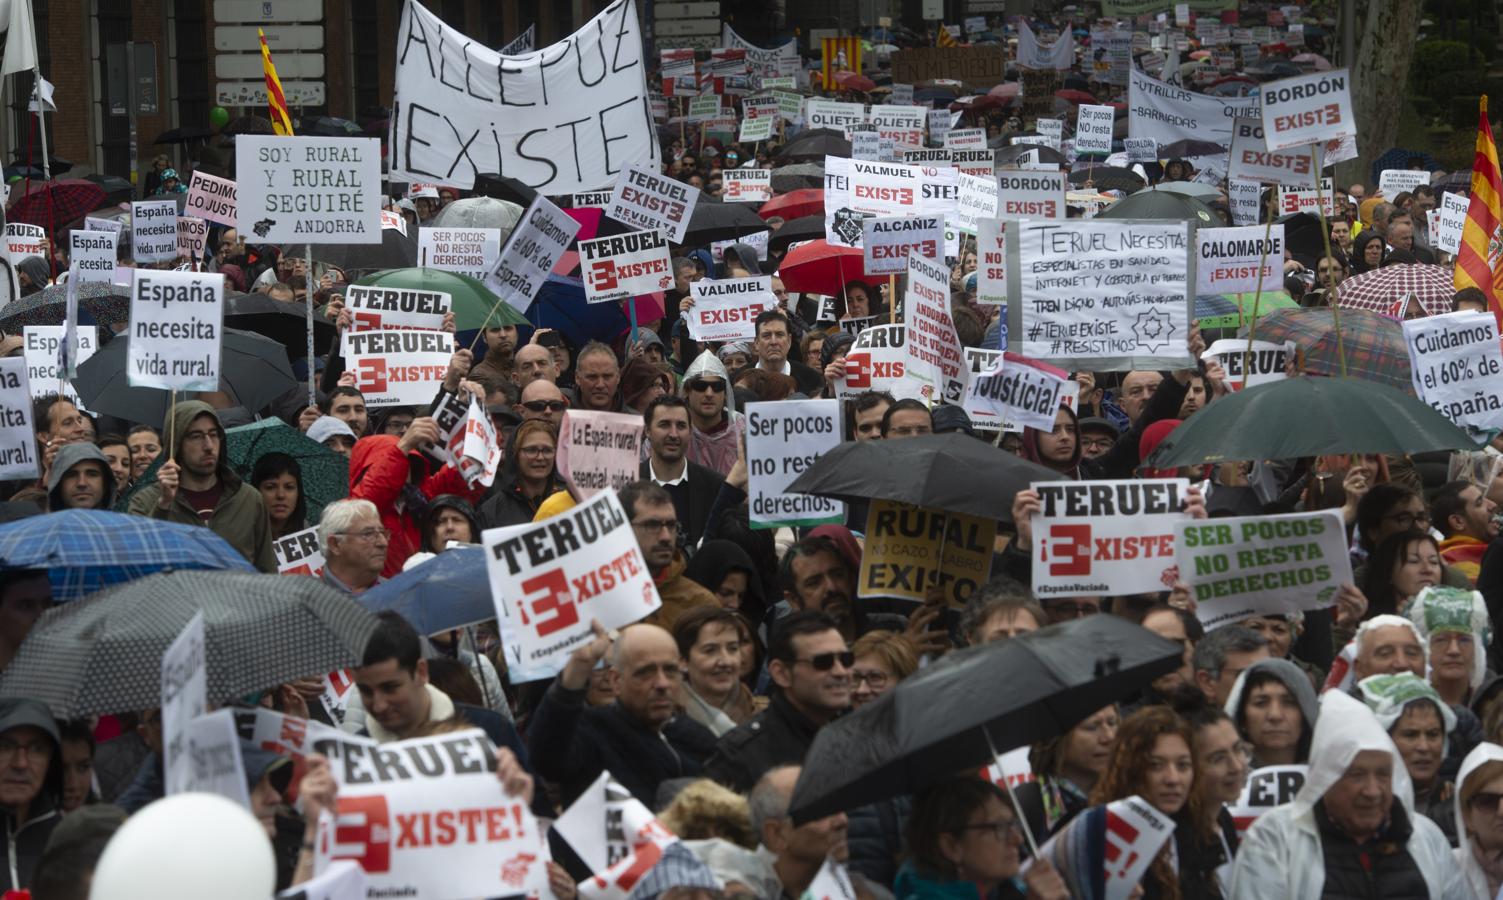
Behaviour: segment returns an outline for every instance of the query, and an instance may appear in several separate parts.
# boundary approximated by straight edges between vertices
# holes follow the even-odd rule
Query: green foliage
[[[1482,60],[1475,57],[1467,43],[1459,41],[1437,40],[1424,40],[1416,44],[1410,68],[1410,84],[1413,95],[1439,103],[1446,103],[1452,98],[1469,95],[1474,98],[1486,89],[1487,76]]]

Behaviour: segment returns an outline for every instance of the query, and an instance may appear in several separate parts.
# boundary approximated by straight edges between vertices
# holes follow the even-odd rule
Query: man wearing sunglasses
[[[569,407],[568,400],[561,390],[551,381],[539,379],[527,384],[522,390],[520,399],[515,408],[522,421],[540,419],[548,422],[556,428],[560,425],[564,413]]]
[[[745,426],[745,417],[735,410],[734,397],[729,388],[729,372],[712,351],[706,350],[692,362],[685,373],[681,391],[688,404],[691,428],[688,457],[692,462],[725,476],[729,472],[738,457],[739,442]]]

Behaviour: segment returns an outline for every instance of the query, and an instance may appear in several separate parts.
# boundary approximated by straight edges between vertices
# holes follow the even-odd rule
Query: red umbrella
[[[1009,98],[1021,96],[1021,84],[1018,82],[1004,82],[995,86],[988,91],[989,95],[1001,98]]]
[[[852,91],[865,92],[873,90],[876,86],[873,80],[855,72],[847,71],[842,71],[835,74],[833,80],[843,89]]]
[[[832,247],[824,240],[816,240],[799,246],[788,253],[781,262],[778,273],[787,290],[832,296],[839,295],[846,282],[858,281],[870,284],[880,284],[886,279],[882,275],[867,276],[864,272],[863,255],[859,248]]]
[[[105,203],[107,196],[101,185],[81,178],[47,182],[34,182],[29,190],[6,210],[6,221],[30,224],[47,227],[50,223],[55,226],[78,219],[95,210]]]
[[[1055,92],[1055,97],[1073,104],[1096,104],[1097,100],[1093,95],[1085,91],[1074,89],[1066,89]]]
[[[760,208],[757,214],[765,220],[777,215],[787,220],[808,216],[824,214],[823,189],[807,188],[793,191],[773,197]]]

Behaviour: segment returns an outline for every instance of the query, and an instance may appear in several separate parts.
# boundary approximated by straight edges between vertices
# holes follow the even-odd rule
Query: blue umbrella
[[[560,332],[578,349],[591,339],[608,343],[630,328],[630,324],[619,303],[612,302],[591,304],[586,302],[583,285],[579,279],[550,275],[539,291],[536,299],[526,313],[533,326],[551,328]]]
[[[255,572],[254,566],[220,536],[206,527],[166,522],[152,518],[93,510],[67,510],[27,518],[0,527],[0,578],[7,569],[49,569],[54,601],[75,600],[110,586],[169,569],[199,569]]]
[[[474,546],[451,549],[396,576],[355,597],[356,601],[372,613],[393,609],[408,620],[419,633],[429,635],[444,632],[496,618],[482,547]]]

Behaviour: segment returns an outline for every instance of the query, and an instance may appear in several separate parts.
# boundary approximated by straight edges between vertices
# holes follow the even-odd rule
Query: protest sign
[[[661,601],[637,542],[634,530],[614,491],[605,489],[586,502],[543,522],[487,530],[482,534],[494,603],[497,611],[510,681],[517,683],[555,676],[573,650],[592,640],[591,619],[608,629],[629,625],[661,607]]]
[[[111,282],[117,259],[116,242],[119,234],[103,231],[76,231],[70,234],[70,261],[76,272],[74,276],[82,283],[98,282],[107,284]]]
[[[952,149],[976,149],[985,148],[987,143],[985,131],[979,128],[951,129],[946,134],[944,140],[944,147]]]
[[[613,190],[597,190],[585,192],[577,192],[572,195],[570,207],[576,208],[587,207],[604,209],[610,202]]]
[[[778,116],[788,123],[796,123],[801,121],[803,112],[803,98],[800,94],[780,90],[772,92],[778,103]]]
[[[23,326],[23,352],[32,396],[37,397],[60,393],[73,401],[82,408],[72,384],[63,374],[60,363],[60,349],[65,338],[66,326],[28,326]],[[85,327],[77,331],[75,365],[84,362],[98,350],[97,328]]]
[[[504,57],[446,24],[416,0],[408,0],[402,13],[398,32],[390,168],[393,179],[434,180],[469,188],[478,173],[498,173],[518,179],[547,195],[564,195],[609,184],[625,166],[637,164],[656,172],[661,156],[650,108],[638,13],[634,0],[616,0],[568,38],[523,57]]]
[[[1267,148],[1276,151],[1302,147],[1332,139],[1356,136],[1356,123],[1350,96],[1348,70],[1344,68],[1305,74],[1264,84],[1260,91],[1262,120]]]
[[[892,75],[894,82],[915,84],[938,79],[954,80],[984,90],[1002,82],[1005,78],[1008,56],[1006,48],[1000,45],[987,45],[917,48],[905,49],[891,53]]]
[[[774,136],[776,119],[770,117],[746,117],[741,120],[738,140],[743,143],[753,143],[770,140]]]
[[[848,199],[850,208],[866,215],[901,216],[918,212],[923,191],[923,172],[922,167],[898,163],[886,163],[857,160],[851,160],[849,164],[850,189]]]
[[[193,171],[183,215],[192,216],[234,227],[238,222],[236,181],[211,175],[201,171]]]
[[[501,251],[495,267],[484,279],[485,285],[516,310],[524,314],[559,259],[573,241],[582,224],[539,193],[533,199],[512,231]]]
[[[403,329],[347,333],[344,342],[347,371],[354,373],[357,388],[363,393],[367,406],[426,405],[439,391],[454,348],[453,336],[447,332]]]
[[[1129,162],[1153,163],[1157,161],[1157,142],[1152,138],[1126,138],[1123,143]]]
[[[1379,187],[1380,194],[1391,201],[1401,192],[1412,192],[1417,186],[1430,184],[1430,173],[1424,170],[1406,169],[1386,169],[1381,171]]]
[[[915,216],[911,217],[874,217],[864,220],[863,249],[863,261],[866,274],[899,274],[906,271],[908,256],[913,253],[935,260],[941,259],[944,242],[943,216]]]
[[[1081,154],[1110,154],[1112,149],[1112,127],[1115,110],[1112,106],[1082,104],[1078,107],[1076,131],[1076,151]]]
[[[1225,383],[1233,391],[1286,378],[1287,362],[1294,357],[1296,351],[1293,342],[1279,343],[1252,341],[1250,354],[1248,340],[1228,338],[1214,341],[1201,356],[1203,360],[1220,362],[1226,375]]]
[[[1262,199],[1261,186],[1258,182],[1235,178],[1229,178],[1226,187],[1229,204],[1233,219],[1233,224],[1239,226],[1256,224],[1260,220]]]
[[[662,229],[673,243],[682,243],[694,208],[699,199],[700,190],[666,177],[649,168],[634,165],[623,170],[615,185],[610,206],[606,209],[605,216],[635,228],[649,230]]]
[[[499,260],[502,240],[500,228],[447,228],[419,227],[417,266],[462,274],[482,281],[494,268]]]
[[[1066,174],[1059,171],[1028,171],[1002,170],[997,173],[998,189],[998,216],[1002,218],[1061,219],[1066,217],[1065,193],[1066,189]]]
[[[889,392],[896,398],[921,398],[923,385],[917,380],[906,377],[906,326],[902,324],[878,324],[858,332],[855,343],[846,351],[846,369],[844,377],[836,379],[836,396],[840,399],[847,399],[868,390]]]
[[[769,94],[761,96],[743,98],[742,103],[742,112],[745,119],[767,118],[775,122],[778,116],[778,98]]]
[[[380,205],[377,201],[382,191],[382,142],[375,138],[342,138],[237,134],[235,145],[237,178],[255,186],[242,203],[237,199],[238,229],[243,236],[254,235],[258,243],[368,244],[381,242]],[[437,144],[444,143],[437,131],[425,134]],[[402,116],[413,115],[414,107],[402,108]],[[403,16],[404,31],[410,18]]]
[[[1052,69],[1067,71],[1075,64],[1075,52],[1073,36],[1067,32],[1058,35],[1052,43],[1043,46],[1025,21],[1020,21],[1018,29],[1017,65],[1031,69]]]
[[[221,274],[134,269],[129,320],[128,382],[130,386],[197,391],[218,391],[219,387],[225,276]]]
[[[1175,580],[1174,534],[1177,524],[1186,518],[1182,511],[1189,486],[1188,479],[1146,479],[1075,482],[1035,482],[1030,486],[1040,494],[1042,511],[1033,517],[1034,548],[1032,574],[1034,594],[1040,597],[1076,595],[1114,596],[1167,590]]]
[[[1163,846],[1172,838],[1177,823],[1137,795],[1106,804],[1105,845],[1101,862],[1104,870],[1104,900],[1129,900]],[[1040,854],[1048,858],[1044,850]]]
[[[646,230],[578,242],[579,253],[587,301],[591,303],[621,300],[634,296],[666,290],[674,285],[667,240],[660,231]]]
[[[1334,216],[1334,198],[1331,178],[1322,178],[1318,189],[1302,190],[1283,188],[1279,190],[1277,215],[1283,216],[1301,212],[1310,212],[1314,214],[1318,209],[1328,218]]]
[[[199,610],[186,624],[162,656],[160,667],[160,703],[165,792],[170,795],[185,790],[191,774],[191,764],[188,759],[187,725],[194,718],[208,711],[206,645],[204,614]]]
[[[1035,130],[1038,134],[1037,139],[1030,139],[1029,143],[1035,143],[1055,149],[1059,149],[1063,136],[1063,120],[1055,118],[1038,118],[1035,124]]]
[[[317,526],[313,526],[273,540],[273,548],[278,567],[278,574],[317,576],[322,572],[324,563]]]
[[[907,257],[907,281],[904,293],[905,319],[911,327],[907,335],[907,374],[928,386],[932,393],[948,403],[959,403],[964,396],[966,373],[960,351],[960,343],[949,312],[948,270],[942,262],[911,254]]]
[[[1158,80],[1134,68],[1129,76],[1129,136],[1133,138],[1153,138],[1162,146],[1181,140],[1208,141],[1226,146],[1231,142],[1233,119],[1237,114],[1253,115],[1257,108],[1257,98],[1220,98],[1192,91]]]
[[[1069,378],[1069,372],[1012,354],[1005,354],[993,362],[992,366],[978,374],[972,372],[965,396],[965,408],[986,410],[989,419],[998,419],[1023,427],[1028,427],[1047,432],[1053,431],[1063,389]]]
[[[732,29],[729,22],[723,24],[721,41],[724,47],[744,51],[746,63],[753,72],[764,76],[764,87],[766,77],[775,77],[790,63],[797,64],[799,57],[797,41],[790,39],[774,48],[762,48],[749,43]]]
[[[388,209],[381,209],[379,216],[382,230],[397,230],[404,236],[408,236],[408,228],[406,218],[401,214]]]
[[[621,900],[629,893],[637,880],[654,866],[665,848],[678,840],[653,814],[607,771],[603,771],[575,800],[554,823],[554,830],[565,840],[587,867],[597,875],[578,885],[581,897]]]
[[[755,250],[758,259],[766,261],[770,236],[770,231],[761,231],[731,239],[711,242],[710,249],[712,257],[717,263],[723,261],[725,252],[728,248],[737,244],[743,244]]]
[[[833,398],[749,403],[746,409],[746,456],[749,476],[748,497],[751,528],[768,529],[786,526],[806,526],[843,521],[845,510],[843,502],[809,494],[788,493],[787,486],[821,456],[839,444],[843,435],[840,401]]]
[[[777,307],[778,302],[771,290],[771,276],[755,276],[744,278],[731,278],[715,280],[702,279],[690,285],[694,306],[684,312],[690,337],[697,342],[750,340],[755,338],[755,319],[763,312]]]
[[[660,54],[660,68],[662,79],[662,88],[664,95],[669,97],[691,95],[697,93],[696,56],[694,49],[663,49]]]
[[[1197,229],[1196,296],[1249,292],[1281,286],[1284,258],[1284,224],[1275,224],[1268,228],[1253,226]]]
[[[983,221],[996,219],[998,215],[998,178],[989,174],[981,178],[961,171],[957,175],[959,191],[953,225],[960,231],[975,234]]]
[[[1009,294],[1022,300],[1009,306],[1009,327],[1011,348],[1030,358],[1057,361],[1062,367],[1106,371],[1194,365],[1187,352],[1191,298],[1189,226],[1186,222],[1093,219],[1009,223]]]
[[[177,227],[176,222],[178,211],[175,201],[136,201],[131,204],[132,256],[137,263],[171,262],[177,258]],[[7,225],[8,236],[11,225]]]
[[[47,256],[47,245],[46,230],[40,226],[25,223],[11,222],[4,225],[4,235],[7,257],[12,265],[16,264],[25,259],[33,257],[46,260]]]
[[[1316,610],[1334,605],[1333,597],[1341,584],[1352,581],[1345,529],[1338,511],[1326,510],[1311,513],[1219,519],[1213,524],[1190,519],[1177,523],[1174,541],[1179,577],[1195,591],[1197,617],[1207,631],[1257,615],[1275,615]]]
[[[963,347],[963,354],[971,382],[1001,363],[1003,351],[993,350],[971,347]],[[980,406],[970,401],[972,392],[968,389],[963,408],[976,429],[1003,429],[1006,424],[1002,416],[997,414],[990,405]]]
[[[556,457],[559,472],[574,491],[585,500],[608,488],[616,491],[639,478],[643,424],[640,416],[617,413],[569,409],[565,413],[560,426]]]
[[[938,110],[928,110],[927,115],[927,129],[932,145],[946,146],[946,139],[951,128],[952,116],[948,110],[940,109]]]
[[[1230,152],[1228,174],[1230,178],[1295,187],[1314,188],[1316,175],[1313,156],[1307,147],[1288,152],[1276,152],[1267,149],[1261,120],[1253,117],[1239,117],[1234,120]]]
[[[525,54],[531,52],[535,45],[536,23],[532,23],[514,40],[497,51],[500,55],[505,56]]]
[[[900,106],[908,106],[913,104],[913,97],[915,86],[911,84],[892,84],[889,96],[889,104]]]
[[[471,395],[457,467],[469,487],[474,488],[478,486],[488,487],[492,484],[502,457],[500,439],[493,420],[483,406],[479,397]]]
[[[547,890],[547,847],[542,831],[523,798],[506,795],[495,774],[495,748],[479,728],[382,744],[344,734],[315,739],[314,750],[328,756],[339,788],[333,817],[319,823],[314,852],[314,873],[323,874],[335,859],[356,861],[367,874],[370,896],[447,898],[528,895]]]
[[[976,248],[977,258],[977,269],[976,302],[989,305],[1001,305],[1007,303],[1006,248],[1006,236],[1005,225],[1000,219],[992,218],[978,221]]]
[[[1438,209],[1439,215],[1437,226],[1431,230],[1430,237],[1434,248],[1447,253],[1455,254],[1459,253],[1460,242],[1468,210],[1469,202],[1467,197],[1451,193],[1446,193],[1441,196],[1441,203]]]
[[[177,256],[191,261],[196,264],[201,262],[208,233],[208,222],[202,218],[179,216],[176,223],[177,230],[176,239]]]
[[[329,863],[319,874],[278,894],[278,900],[367,900],[368,880],[364,870],[358,863],[348,860],[338,860]]]
[[[771,184],[771,169],[726,169],[721,172],[723,189],[722,202],[747,202],[762,203],[771,199],[773,195]]]
[[[986,179],[994,178],[996,166],[996,151],[988,148],[978,149],[952,149],[948,150],[953,164],[960,173]]]
[[[810,97],[805,102],[804,117],[809,128],[829,128],[839,131],[848,125],[865,123],[865,110],[863,104],[842,102]]]
[[[27,360],[13,357],[0,358],[0,479],[35,479],[38,475],[38,463],[32,415],[32,393],[27,374]]]
[[[882,161],[881,150],[881,140],[875,129],[869,131],[855,130],[864,126],[851,126],[850,135],[852,146],[851,159],[874,161]]]
[[[1243,835],[1258,817],[1277,806],[1293,802],[1306,780],[1308,766],[1303,764],[1264,766],[1249,773],[1241,794],[1236,802],[1229,804],[1228,808],[1239,836]]]
[[[923,107],[907,105],[884,105],[872,107],[866,119],[870,124],[876,126],[879,137],[889,139],[897,143],[919,146],[923,143],[927,109]]]
[[[866,524],[866,537],[858,583],[858,596],[895,598],[923,602],[930,587],[943,586],[948,605],[960,608],[989,577],[996,526],[995,520],[909,505],[889,500],[872,500]]]
[[[183,724],[183,743],[177,771],[181,780],[167,792],[194,792],[219,794],[251,811],[251,806],[239,737],[236,730],[233,710],[222,709],[214,712],[196,716]],[[165,709],[163,714],[165,735]]]
[[[1478,439],[1491,432],[1503,429],[1503,362],[1496,321],[1490,312],[1457,312],[1448,314],[1404,320],[1402,324],[1411,363],[1411,377],[1416,396]]]
[[[341,332],[341,354],[348,355],[351,351],[353,336],[366,332],[388,330],[413,330],[439,332],[446,314],[452,309],[452,295],[444,292],[350,285],[345,288],[345,308],[351,313],[351,327]]]
[[[695,96],[690,99],[686,116],[686,122],[697,124],[703,123],[720,115],[720,97],[713,93]]]
[[[1031,745],[1026,745],[997,755],[994,762],[985,768],[983,777],[1000,787],[1016,789],[1024,784],[1037,780],[1029,759],[1031,749]]]
[[[87,216],[84,220],[86,231],[106,232],[118,236],[123,231],[124,225],[120,218],[103,218]]]

